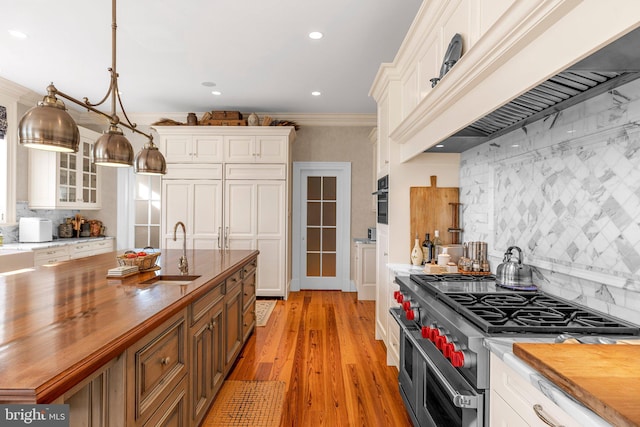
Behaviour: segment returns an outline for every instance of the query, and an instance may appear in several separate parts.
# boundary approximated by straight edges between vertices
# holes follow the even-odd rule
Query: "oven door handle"
[[[410,334],[409,337],[414,344],[414,348],[418,350],[423,359],[429,366],[432,373],[436,376],[438,381],[443,387],[448,394],[455,406],[461,408],[473,408],[477,409],[479,405],[479,400],[477,396],[473,395],[466,395],[461,393],[454,389],[437,367],[417,342],[414,336]]]

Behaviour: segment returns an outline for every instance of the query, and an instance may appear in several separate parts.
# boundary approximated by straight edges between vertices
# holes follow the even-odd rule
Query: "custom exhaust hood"
[[[629,33],[567,69],[557,74],[490,113],[434,146],[424,152],[449,153],[461,153],[469,149],[541,119],[552,115],[581,102],[614,89],[640,77],[640,56],[637,52],[637,46],[640,46],[640,28]]]

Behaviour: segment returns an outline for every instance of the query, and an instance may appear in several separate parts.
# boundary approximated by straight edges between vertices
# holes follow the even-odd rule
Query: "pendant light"
[[[79,130],[74,120],[67,112],[64,103],[55,96],[61,97],[109,119],[109,129],[94,143],[93,160],[96,165],[119,167],[128,167],[134,165],[134,155],[132,145],[125,136],[119,126],[125,127],[133,132],[145,136],[148,140],[143,149],[135,158],[135,173],[158,175],[166,174],[165,159],[154,144],[151,135],[136,129],[136,125],[129,120],[123,106],[118,89],[116,65],[116,0],[112,0],[112,66],[108,69],[110,73],[110,83],[107,93],[99,103],[91,103],[86,97],[80,101],[60,91],[52,84],[47,87],[47,94],[37,106],[31,109],[21,118],[18,131],[20,143],[27,147],[46,150],[68,152],[77,152],[79,144]],[[107,114],[95,108],[104,103],[110,97],[111,99],[111,113]],[[116,112],[116,105],[120,105],[121,112],[126,122],[121,122]]]

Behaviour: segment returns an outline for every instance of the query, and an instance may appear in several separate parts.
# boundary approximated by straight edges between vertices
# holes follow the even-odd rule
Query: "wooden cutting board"
[[[430,233],[430,239],[433,240],[434,236],[434,230],[438,230],[443,244],[448,244],[452,243],[451,234],[447,231],[452,225],[452,209],[449,203],[459,203],[459,188],[455,187],[437,187],[437,176],[430,176],[430,187],[410,187],[410,247],[407,253],[409,254],[413,246],[416,233],[418,234],[420,245],[424,239],[426,233]]]
[[[562,389],[606,420],[616,426],[640,426],[640,345],[572,344],[549,344],[515,343],[513,347],[513,353],[527,363]]]

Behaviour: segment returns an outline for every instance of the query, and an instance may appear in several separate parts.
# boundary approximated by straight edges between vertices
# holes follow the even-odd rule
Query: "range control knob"
[[[448,337],[445,335],[440,335],[436,337],[435,344],[436,346],[439,350],[444,351],[444,347],[449,341]]]
[[[445,343],[442,350],[443,354],[446,358],[451,360],[453,353],[458,350],[457,346],[456,346],[455,342],[448,342],[446,343]]]
[[[453,366],[457,368],[464,367],[465,363],[465,356],[463,351],[454,351],[451,356],[451,362]]]
[[[422,326],[421,330],[421,334],[423,338],[428,339],[430,335],[431,327],[429,326]]]
[[[396,299],[397,302],[401,304],[404,300],[404,295],[401,293],[399,293],[398,297]]]
[[[403,309],[406,311],[410,309],[412,304],[411,305],[411,301],[407,300],[405,300],[402,304]]]
[[[473,352],[466,350],[457,350],[452,353],[450,360],[453,366],[457,368],[471,368],[476,365],[476,356]]]
[[[396,301],[397,301],[400,294],[400,292],[401,291],[398,290],[394,291],[393,296]]]
[[[415,320],[415,311],[413,309],[409,309],[407,310],[406,311],[406,318],[409,320]]]

